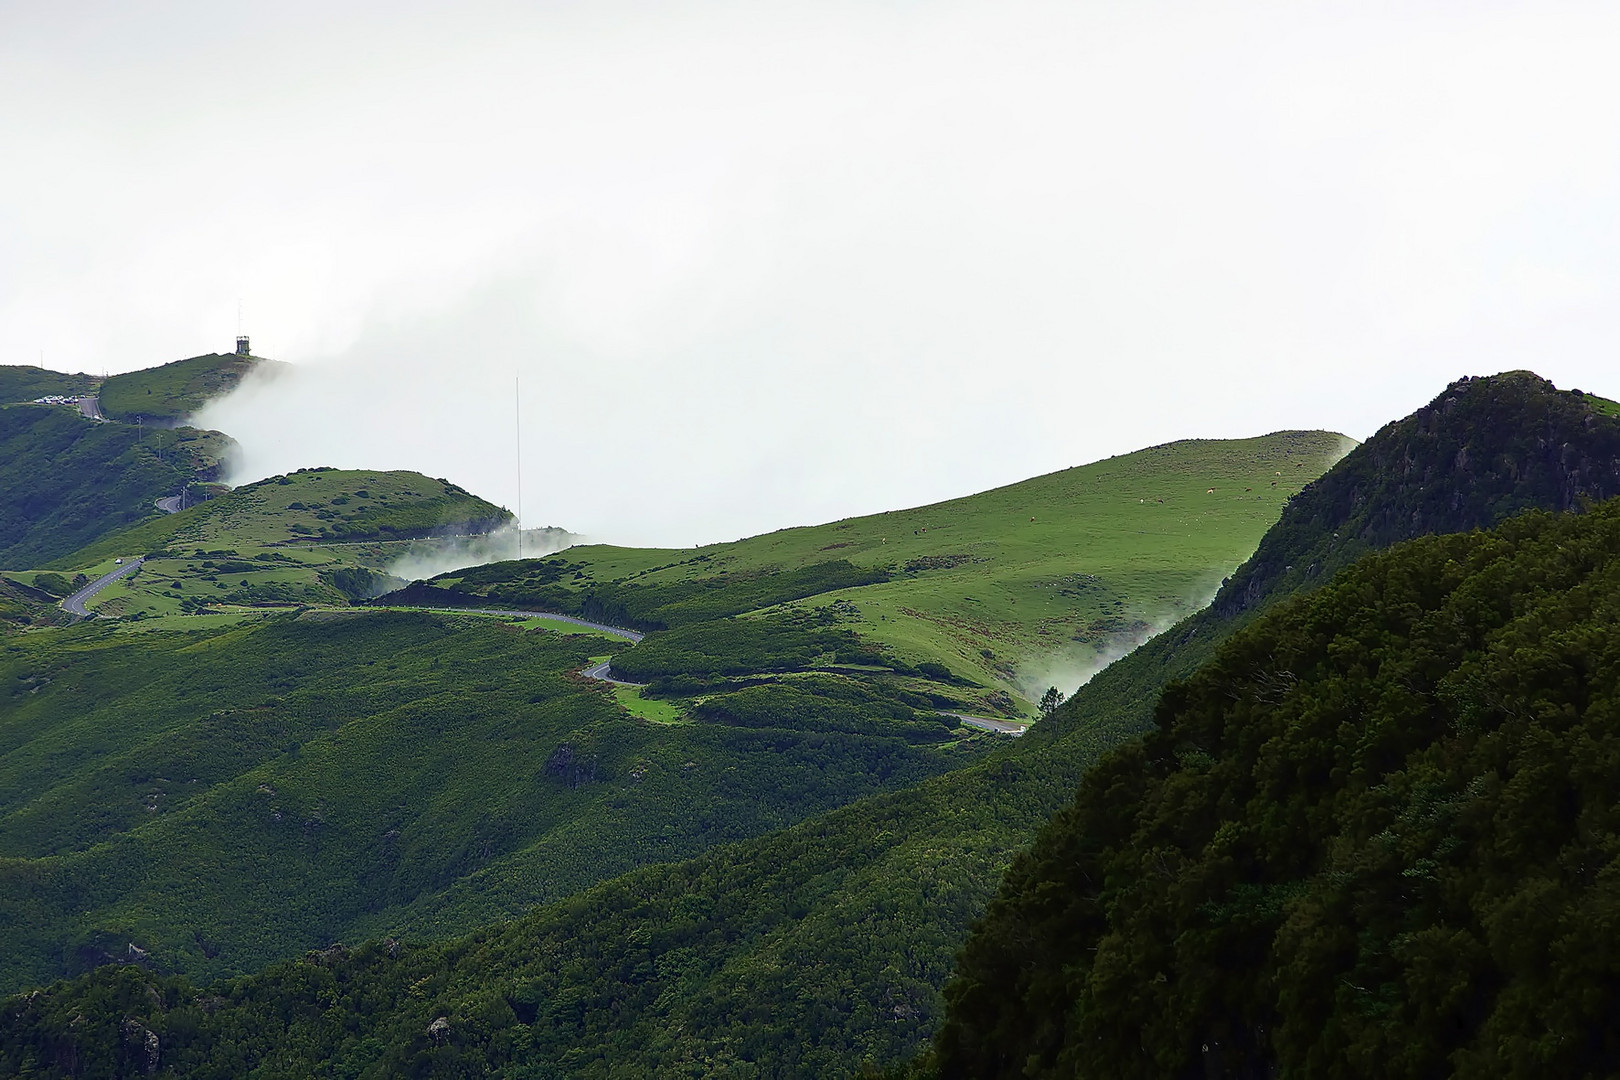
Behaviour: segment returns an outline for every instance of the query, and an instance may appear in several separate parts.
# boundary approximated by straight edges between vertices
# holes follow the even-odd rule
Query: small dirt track
[[[143,563],[143,558],[131,558],[113,571],[91,582],[64,600],[61,605],[69,613],[79,618],[87,618],[92,616],[85,606],[86,602],[110,584],[136,571]]]

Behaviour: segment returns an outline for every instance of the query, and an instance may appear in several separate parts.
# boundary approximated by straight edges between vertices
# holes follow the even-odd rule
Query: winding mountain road
[[[112,583],[133,573],[142,565],[145,559],[138,557],[125,561],[123,565],[91,582],[60,603],[64,610],[80,618],[87,618],[92,616],[85,606],[86,602]]]
[[[955,718],[967,726],[991,732],[1013,736],[1022,736],[1027,729],[1027,725],[990,718],[981,717],[941,710],[939,715]]]

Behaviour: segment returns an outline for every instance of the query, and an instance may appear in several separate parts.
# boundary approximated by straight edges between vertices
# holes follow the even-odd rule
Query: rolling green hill
[[[1323,432],[1285,432],[1248,440],[1196,440],[1167,444],[944,503],[684,550],[577,547],[541,562],[495,565],[447,574],[408,594],[416,602],[533,606],[653,630],[778,608],[834,614],[841,628],[907,666],[935,663],[983,690],[966,696],[978,709],[1028,717],[1031,703],[1049,684],[1066,681],[1065,689],[1155,629],[1195,610],[1248,553],[1288,500],[1323,472],[1350,444],[1341,436]]]
[[[0,407],[0,566],[20,569],[45,564],[136,523],[161,516],[154,500],[176,494],[184,484],[213,478],[232,443],[219,433],[188,429],[143,433],[132,425],[93,422],[62,406],[17,405]]]
[[[1611,1020],[1620,965],[1613,948],[1620,852],[1614,792],[1620,785],[1620,499],[1583,516],[1531,514],[1491,532],[1429,538],[1365,560],[1304,602],[1286,605],[1228,642],[1192,679],[1165,692],[1153,735],[1105,758],[1012,872],[964,951],[947,993],[950,1014],[937,1042],[941,1078],[1166,1076],[1475,1077],[1611,1076],[1620,1071],[1620,1039]]]
[[[485,533],[510,519],[509,513],[448,482],[405,471],[338,470],[321,468],[300,471],[242,486],[213,500],[108,536],[55,562],[53,569],[93,572],[121,556],[148,555],[140,572],[97,597],[93,605],[101,614],[155,617],[198,611],[210,605],[346,604],[350,598],[367,595],[388,581],[385,568],[413,547],[412,539]]]
[[[99,404],[105,416],[130,423],[141,421],[147,424],[178,426],[207,401],[233,389],[247,373],[262,364],[276,362],[234,354],[206,354],[152,368],[111,376],[99,388]]]

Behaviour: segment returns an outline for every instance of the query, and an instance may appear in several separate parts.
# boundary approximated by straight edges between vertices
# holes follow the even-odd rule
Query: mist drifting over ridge
[[[19,168],[0,176],[2,204],[31,208],[3,225],[11,258],[0,265],[0,361],[80,370],[131,369],[227,346],[241,300],[257,351],[298,365],[284,383],[246,386],[199,417],[243,442],[242,479],[312,465],[416,468],[517,508],[512,382],[522,374],[524,518],[621,542],[683,545],[946,498],[1164,441],[1318,426],[1364,436],[1460,375],[1530,366],[1562,385],[1610,391],[1620,222],[1607,208],[1620,177],[1620,78],[1610,61],[1618,16],[1595,6],[1511,3],[1467,11],[1221,4],[1062,4],[551,6],[477,3],[452,15],[425,5],[219,9],[183,1],[156,19],[138,6],[85,20],[44,9],[15,11],[0,49],[0,92],[35,103],[7,131]]]

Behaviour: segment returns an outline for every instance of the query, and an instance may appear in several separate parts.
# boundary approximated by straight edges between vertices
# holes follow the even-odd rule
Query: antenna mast
[[[517,558],[522,559],[522,468],[521,445],[521,400],[520,373],[514,375],[514,425],[516,460],[517,500],[517,519],[516,523],[517,543]]]

